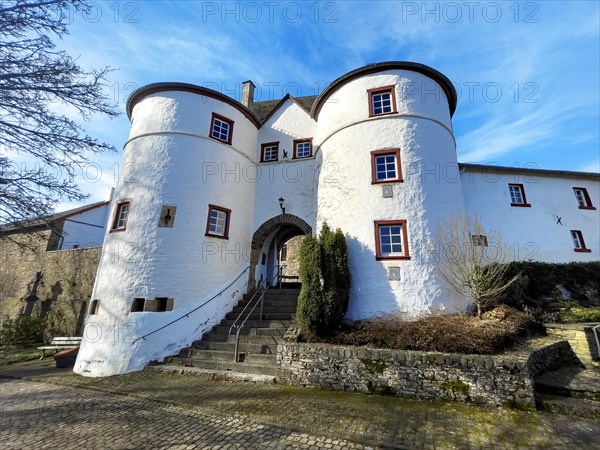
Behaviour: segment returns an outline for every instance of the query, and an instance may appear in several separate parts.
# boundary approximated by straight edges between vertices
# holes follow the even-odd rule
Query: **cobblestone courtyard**
[[[600,424],[596,421],[540,413],[478,408],[458,404],[411,401],[388,397],[315,390],[272,384],[230,383],[174,374],[146,372],[99,379],[84,378],[53,367],[53,362],[37,361],[2,368],[0,375],[22,379],[0,379],[0,441],[2,449],[75,448],[105,449],[136,448],[246,448],[251,449],[274,448],[482,448],[599,449]]]

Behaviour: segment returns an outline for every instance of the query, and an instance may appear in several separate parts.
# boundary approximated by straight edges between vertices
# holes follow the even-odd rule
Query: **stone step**
[[[535,383],[535,390],[540,393],[556,396],[572,397],[600,402],[600,370],[595,369],[586,369],[576,366],[567,366],[555,371],[547,372],[536,378]]]
[[[208,350],[189,348],[181,351],[178,356],[190,358],[195,361],[200,360],[208,360],[206,359],[221,361],[233,361],[234,351]],[[245,362],[266,365],[276,365],[276,354],[245,353],[239,352],[239,358]]]
[[[256,335],[240,335],[240,343],[249,344],[267,344],[272,346],[276,346],[279,343],[283,342],[282,336],[278,335],[274,336]],[[222,342],[235,343],[235,335],[231,335],[214,333],[207,333],[203,336],[202,340],[196,341],[192,344],[192,348],[201,342]]]
[[[217,381],[230,381],[256,383],[276,383],[277,376],[271,375],[257,374],[231,371],[225,370],[207,369],[192,367],[162,364],[160,365],[155,365],[147,366],[145,370],[153,371],[157,371],[165,373],[173,373],[204,378]]]
[[[276,376],[279,372],[276,365],[270,365],[250,363],[247,361],[235,363],[232,361],[223,361],[207,359],[208,360],[200,360],[188,357],[182,357],[176,356],[168,358],[167,364],[174,365],[199,368],[200,369],[211,370],[230,371],[240,373],[270,375]]]
[[[297,308],[297,302],[295,301],[282,300],[282,301],[268,301],[263,302],[263,311],[271,310],[275,310],[272,312],[278,312],[279,310],[283,310],[295,313]],[[248,302],[241,301],[234,307],[233,311],[241,310],[245,308]],[[247,307],[247,310],[252,308],[255,305],[253,304]],[[260,309],[260,302],[256,307],[256,309]]]
[[[255,343],[240,342],[238,352],[258,354],[276,354],[277,348],[277,343],[266,343],[264,337],[261,337],[263,342]],[[235,349],[235,338],[232,337],[228,342],[220,342],[200,341],[199,343],[192,346],[193,349],[206,350],[213,350],[224,351],[233,353]]]
[[[288,328],[292,322],[291,318],[283,320],[260,320],[256,319],[249,319],[245,322],[244,327],[245,329],[252,328]],[[214,328],[227,328],[227,330],[237,321],[233,319],[224,319]],[[236,323],[241,325],[244,320],[241,320]]]
[[[542,406],[542,410],[567,416],[576,416],[585,418],[600,417],[600,402],[593,400],[569,397],[546,394],[538,394],[538,399]]]
[[[242,316],[245,318],[248,317],[248,321],[255,321],[262,320],[266,321],[283,320],[291,321],[292,313],[288,312],[282,312],[270,313],[263,311],[263,315],[261,319],[260,314],[258,308],[251,314]],[[226,320],[234,320],[236,319],[241,315],[238,313],[232,312],[226,314]]]
[[[279,327],[274,326],[270,327],[244,327],[240,332],[240,336],[284,336],[288,328],[284,326]],[[230,327],[228,326],[217,326],[212,329],[210,333],[218,334],[222,335],[226,340],[228,335]]]

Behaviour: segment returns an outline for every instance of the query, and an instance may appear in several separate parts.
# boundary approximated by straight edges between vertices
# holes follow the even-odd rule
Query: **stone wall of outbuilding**
[[[22,314],[36,318],[50,315],[56,323],[56,328],[66,335],[76,335],[81,333],[86,310],[92,292],[101,251],[101,247],[72,249],[68,250],[51,250],[56,247],[51,230],[46,229],[11,235],[10,239],[1,239],[0,244],[0,320],[7,317],[14,318]]]

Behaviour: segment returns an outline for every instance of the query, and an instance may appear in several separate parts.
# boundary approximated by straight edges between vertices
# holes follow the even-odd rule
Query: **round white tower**
[[[451,118],[456,106],[456,93],[451,83],[444,75],[424,65],[404,62],[391,62],[370,65],[348,73],[330,84],[316,100],[312,112],[317,124],[318,157],[321,163],[317,197],[318,228],[324,220],[332,227],[340,227],[347,236],[353,285],[347,317],[352,320],[395,314],[405,318],[427,312],[450,312],[465,309],[466,299],[459,297],[436,273],[436,235],[438,227],[443,226],[451,215],[463,215],[465,210],[456,154]]]
[[[144,87],[133,93],[128,101],[127,109],[132,125],[129,139],[125,145],[120,177],[111,206],[110,218],[83,341],[74,371],[83,375],[102,376],[140,370],[151,360],[160,360],[187,345],[221,319],[245,289],[252,230],[254,191],[252,180],[239,176],[243,168],[254,163],[257,142],[258,118],[243,105],[218,92],[192,85],[176,83],[161,83]],[[194,309],[207,302],[200,310]]]

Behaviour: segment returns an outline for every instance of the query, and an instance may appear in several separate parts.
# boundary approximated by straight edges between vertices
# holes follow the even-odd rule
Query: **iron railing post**
[[[264,289],[259,281],[259,287],[248,302],[229,329],[229,337],[234,327],[236,330],[236,338],[234,354],[234,362],[239,362],[238,353],[239,355],[239,337],[241,330],[245,325],[246,322],[254,311],[260,301],[260,315],[259,319],[262,320],[263,314],[263,307],[264,297],[269,286],[272,286],[272,283],[265,282]],[[238,323],[246,311],[247,308],[250,307],[255,297],[255,296],[260,293],[259,299],[255,301],[254,306],[250,308],[242,322],[239,325]],[[277,266],[277,271],[275,276],[273,276],[272,281],[273,281],[279,272],[279,266]]]
[[[600,325],[596,325],[592,330],[593,330],[595,336],[598,354],[599,359],[600,357],[600,341],[599,337],[600,331]]]
[[[238,361],[239,347],[239,341],[240,331],[240,327],[237,327],[236,334],[236,338],[234,356],[234,363],[240,362]]]

